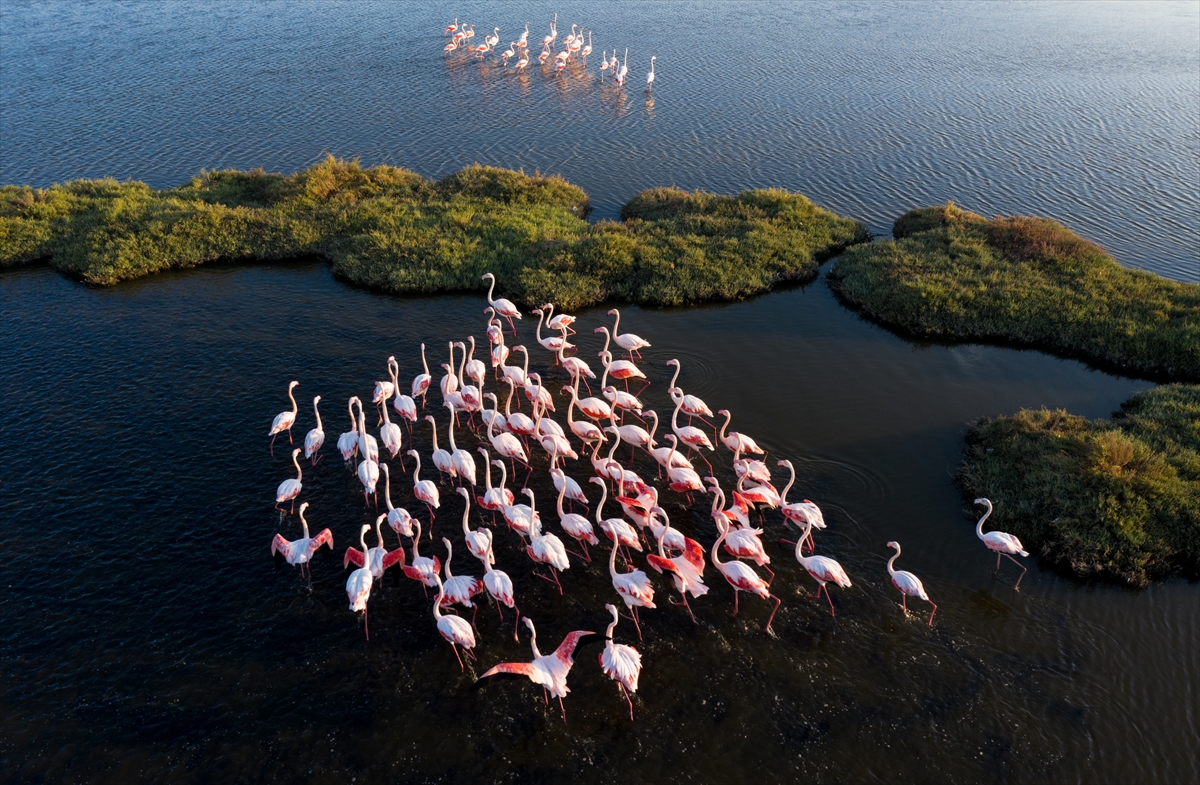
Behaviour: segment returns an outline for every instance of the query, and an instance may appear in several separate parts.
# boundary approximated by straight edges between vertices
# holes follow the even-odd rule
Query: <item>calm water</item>
[[[609,217],[642,188],[667,184],[725,192],[770,185],[794,189],[885,234],[903,210],[951,199],[983,214],[1051,215],[1107,248],[1122,262],[1183,280],[1200,281],[1200,88],[1200,7],[1192,3],[944,3],[565,3],[235,3],[9,3],[1,10],[0,182],[42,185],[77,177],[138,178],[160,187],[181,183],[202,168],[240,167],[292,172],[330,152],[441,177],[473,162],[561,173],[590,192],[600,217]],[[477,24],[476,43],[497,25],[506,44],[529,22],[536,43],[556,10],[564,36],[574,21],[594,27],[596,51],[629,48],[630,90],[599,89],[596,57],[587,72],[571,68],[561,80],[538,71],[521,78],[467,56],[443,60],[440,29],[457,16]],[[651,53],[659,57],[653,102],[642,91]]]
[[[37,267],[0,274],[0,442],[5,543],[0,608],[0,780],[17,782],[547,780],[747,781],[1199,781],[1200,611],[1195,585],[1174,579],[1140,592],[1072,581],[1032,566],[1019,591],[974,537],[972,512],[951,480],[969,420],[1044,405],[1101,418],[1146,384],[1025,350],[909,343],[838,307],[823,281],[738,304],[678,311],[624,310],[623,326],[647,338],[648,405],[666,413],[666,359],[681,358],[685,389],[735,413],[734,426],[799,468],[794,497],[818,500],[830,524],[818,545],[848,568],[855,587],[834,593],[836,620],[787,550],[769,544],[782,604],[773,640],[761,632],[768,606],[751,597],[731,619],[732,593],[710,566],[710,595],[693,602],[700,625],[666,602],[670,581],[652,572],[661,608],[643,614],[644,642],[622,621],[617,639],[637,645],[646,659],[633,724],[617,689],[594,664],[599,644],[579,650],[564,723],[531,683],[505,680],[471,691],[415,583],[388,577],[371,593],[371,642],[347,607],[339,555],[317,558],[311,587],[267,552],[274,532],[297,537],[299,525],[272,510],[273,488],[292,471],[283,448],[267,453],[266,425],[286,404],[286,381],[300,379],[297,438],[314,424],[309,401],[321,393],[327,460],[303,473],[311,523],[334,530],[338,555],[373,514],[334,448],[350,394],[366,395],[394,353],[406,381],[417,371],[422,340],[440,364],[446,340],[482,335],[481,297],[391,298],[336,283],[322,264],[302,262],[179,272],[96,291]],[[1049,213],[1104,244],[1125,263],[1196,280],[1199,15],[1195,5],[892,6],[759,4],[602,6],[595,48],[628,47],[637,86],[651,52],[659,56],[655,97],[599,89],[584,76],[513,78],[490,65],[441,60],[439,27],[458,14],[509,37],[529,18],[539,38],[546,7],[342,4],[221,6],[6,4],[0,17],[0,182],[38,183],[109,174],[170,186],[205,166],[259,166],[291,172],[330,151],[440,176],[472,161],[561,172],[590,191],[604,217],[641,188],[666,182],[721,191],[768,184],[795,188],[884,232],[903,208],[950,198],[979,211]],[[513,535],[497,532],[497,557],[549,649],[569,629],[602,629],[613,593],[604,564],[572,564],[564,596],[532,575]],[[900,565],[920,575],[940,609],[933,629],[900,613],[885,570],[889,538],[905,545]],[[485,605],[474,675],[498,661],[529,658]],[[455,572],[480,572],[461,547],[460,502],[447,485],[436,531],[456,542]],[[708,546],[714,539],[709,517],[667,492],[673,523]],[[602,308],[579,314],[581,357],[600,348],[590,328],[611,322]],[[417,512],[408,475],[394,470],[392,500]],[[532,480],[548,528],[557,530],[548,481]],[[589,8],[558,6],[561,33]],[[539,348],[532,366],[561,380]],[[778,516],[767,516],[768,541],[784,534]],[[427,425],[410,442],[429,456]]]

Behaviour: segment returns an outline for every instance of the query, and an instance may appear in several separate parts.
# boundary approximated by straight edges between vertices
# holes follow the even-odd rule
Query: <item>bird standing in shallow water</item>
[[[1016,561],[1012,554],[1018,554],[1023,557],[1029,556],[1028,552],[1024,550],[1020,540],[1013,535],[997,531],[983,533],[983,523],[992,515],[993,506],[990,500],[986,498],[974,499],[975,505],[985,505],[987,509],[984,515],[979,519],[976,529],[976,534],[987,548],[997,553],[996,569],[999,569],[1001,556],[1007,557],[1023,570],[1014,588],[1018,587],[1028,568]]]
[[[612,621],[607,628],[605,636],[607,641],[605,648],[597,657],[605,674],[617,682],[629,705],[630,719],[634,720],[634,712],[630,694],[636,692],[642,664],[640,653],[630,645],[613,643],[613,631],[619,620],[618,610],[611,604],[606,604],[606,609],[612,614]]]
[[[893,584],[897,590],[902,591],[902,608],[907,614],[906,600],[908,596],[915,596],[930,603],[932,608],[927,625],[932,626],[932,621],[938,606],[930,600],[919,578],[909,571],[898,571],[893,568],[893,564],[901,552],[901,548],[897,541],[891,541],[887,543],[887,547],[892,548],[897,552],[888,560],[887,568]]]
[[[302,577],[308,570],[308,575],[311,579],[311,569],[307,566],[316,552],[321,546],[326,545],[333,550],[333,537],[330,529],[325,528],[314,538],[310,537],[307,523],[305,519],[305,511],[310,504],[304,501],[299,508],[299,516],[303,531],[303,538],[290,542],[277,533],[272,541],[271,548],[272,557],[278,552],[282,553],[287,563],[301,568]]]
[[[566,723],[565,708],[562,703],[562,698],[570,691],[567,685],[567,677],[574,663],[573,657],[575,648],[583,637],[596,634],[591,631],[582,630],[569,633],[554,652],[546,655],[541,655],[536,643],[536,630],[533,621],[527,617],[524,620],[531,632],[531,646],[534,657],[533,661],[528,663],[499,663],[481,676],[479,681],[501,673],[521,675],[538,684],[559,700],[563,718]]]
[[[297,381],[290,381],[288,389],[288,396],[292,403],[292,410],[279,413],[274,419],[269,434],[272,437],[270,447],[271,453],[273,456],[273,445],[275,438],[280,432],[287,431],[289,438],[289,443],[292,443],[291,429],[295,422],[298,411],[298,405],[293,395],[292,390],[300,383]]]

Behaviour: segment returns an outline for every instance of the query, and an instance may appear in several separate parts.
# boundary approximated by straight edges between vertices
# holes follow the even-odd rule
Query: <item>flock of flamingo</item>
[[[668,361],[675,372],[667,392],[674,404],[666,447],[656,443],[660,417],[639,399],[650,382],[636,363],[649,342],[634,334],[619,332],[620,312],[611,309],[614,324],[593,329],[604,336],[598,397],[591,395],[596,373],[581,357],[568,355],[576,319],[547,305],[537,309],[536,341],[570,377],[558,405],[565,405],[565,427],[549,415],[557,410],[555,398],[538,373],[529,371],[530,354],[525,345],[507,346],[505,320],[514,338],[521,313],[509,299],[493,299],[496,278],[488,272],[487,339],[493,380],[507,395],[503,413],[496,392],[482,392],[489,376],[487,364],[475,358],[476,340],[449,342],[449,358],[439,382],[448,450],[438,446],[438,423],[431,414],[420,415],[434,381],[422,343],[423,371],[412,380],[409,394],[403,394],[396,358],[388,357],[388,379],[376,381],[371,399],[378,416],[378,438],[368,433],[363,401],[356,395],[347,401],[351,428],[337,438],[337,447],[348,466],[353,462],[366,502],[379,510],[377,488],[382,473],[386,509],[374,521],[375,547],[366,547],[371,525],[362,525],[356,547],[346,549],[342,567],[356,566],[345,583],[351,611],[362,612],[368,640],[367,608],[373,586],[393,565],[436,597],[431,608],[438,632],[450,643],[463,669],[459,648],[474,660],[477,600],[486,590],[504,623],[502,605],[514,610],[516,639],[521,618],[512,577],[496,566],[493,529],[505,526],[517,535],[534,574],[564,592],[560,575],[576,563],[591,564],[588,548],[606,540],[611,584],[641,638],[639,609],[655,609],[655,587],[648,574],[633,564],[632,552],[643,552],[647,567],[670,577],[692,622],[696,620],[687,599],[705,596],[706,549],[672,525],[660,501],[660,488],[631,469],[638,450],[654,459],[661,484],[693,506],[695,493],[709,493],[717,538],[707,552],[708,560],[734,591],[734,616],[743,591],[773,603],[765,627],[767,633],[782,601],[770,590],[774,576],[762,539],[764,528],[751,525],[751,514],[778,508],[785,522],[799,527],[793,554],[814,581],[836,615],[828,584],[849,588],[852,581],[838,561],[815,553],[814,530],[827,528],[820,508],[810,500],[788,503],[787,496],[797,477],[790,460],[776,462],[790,472],[782,493],[774,487],[763,449],[750,436],[728,431],[731,415],[678,388],[679,360]],[[423,525],[416,515],[393,505],[389,469],[380,448],[394,462],[403,450],[403,431],[391,418],[389,409],[411,429],[427,421],[433,435],[431,464],[465,501],[461,524],[465,551],[481,563],[484,577],[451,573],[453,543],[442,536],[446,559],[419,553]],[[572,631],[550,655],[539,653],[533,621],[524,619],[532,635],[532,662],[497,664],[479,678],[505,673],[528,676],[562,703],[576,646],[593,631]],[[633,717],[632,693],[637,691],[642,656],[634,647],[612,640],[619,618],[617,607],[605,605],[612,617],[599,659],[602,670],[620,686]],[[293,511],[303,488],[300,452],[317,467],[325,440],[317,395],[312,401],[317,424],[290,455],[297,475],[278,484],[276,506],[284,516]],[[506,485],[524,469],[526,486],[535,469],[534,448],[541,449],[557,494],[556,509],[562,536],[546,529],[531,488],[521,487],[522,502]],[[291,541],[276,533],[270,550],[304,572],[320,547],[334,545],[328,527],[311,536],[304,501],[297,510],[303,536]],[[916,574],[894,568],[901,546],[893,540],[887,570],[906,614],[909,595],[930,603],[929,626],[937,609]],[[412,495],[427,510],[429,539],[441,501],[439,483],[421,478],[422,456],[411,448],[404,453],[413,460]],[[999,558],[1019,556],[1029,556],[1015,536],[982,528],[993,508],[989,499],[975,500],[987,509],[975,528],[978,536]],[[593,507],[581,484],[566,474],[567,461],[576,462],[588,455],[598,496],[592,520],[573,509]],[[716,453],[718,444],[729,451],[736,483],[727,499],[705,452]],[[271,445],[285,431],[290,441],[299,410],[292,380],[287,391],[293,407],[277,415],[270,429]],[[465,415],[467,428],[481,442],[482,478],[473,453],[459,446],[455,433]],[[382,524],[411,542],[411,558],[403,545],[389,551]],[[604,516],[609,490],[624,516]],[[471,529],[472,497],[484,525]],[[619,463],[615,450],[628,444],[630,461]],[[614,359],[610,346],[628,353],[629,359]],[[513,351],[523,355],[522,365],[507,363]],[[453,610],[457,606],[473,611],[469,621]],[[643,384],[635,394],[628,390],[631,379]],[[710,428],[713,436],[691,423],[697,419]],[[500,483],[493,486],[492,466],[499,470]],[[522,395],[531,406],[528,416],[522,410]],[[578,551],[568,549],[563,538],[578,545]],[[715,415],[725,417],[719,431]]]
[[[502,59],[504,67],[509,68],[509,59],[517,58],[514,65],[517,74],[524,73],[532,58],[528,45],[529,22],[516,41],[512,41],[505,50],[499,52],[500,28],[496,26],[490,35],[485,35],[482,44],[472,44],[475,33],[474,25],[460,24],[458,18],[444,28],[443,36],[452,39],[442,47],[446,56],[456,51],[471,52],[475,58],[482,60],[490,53]],[[556,76],[566,69],[572,58],[578,56],[585,68],[588,56],[593,53],[592,32],[573,23],[570,33],[562,40],[562,51],[554,52],[558,40],[557,13],[551,22],[549,32],[541,41],[541,52],[536,58],[539,65],[546,66],[553,56],[553,66]],[[610,59],[607,50],[603,50],[599,67],[602,84],[609,73],[617,86],[624,86],[628,76],[628,48],[622,61],[615,48]],[[651,92],[655,77],[655,55],[650,60],[650,69],[646,76],[646,91]],[[586,44],[583,36],[587,32]]]

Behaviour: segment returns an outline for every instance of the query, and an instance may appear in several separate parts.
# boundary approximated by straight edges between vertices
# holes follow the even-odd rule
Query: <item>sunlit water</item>
[[[732,619],[732,592],[709,566],[710,595],[693,601],[698,627],[668,601],[670,582],[653,572],[660,608],[643,613],[644,642],[624,620],[616,634],[645,655],[636,722],[595,662],[601,643],[579,649],[564,723],[529,682],[503,680],[472,691],[472,677],[498,661],[529,659],[528,637],[516,644],[489,604],[480,609],[478,662],[463,676],[414,582],[388,576],[371,595],[371,642],[346,604],[340,554],[373,514],[333,444],[348,424],[345,399],[367,394],[394,353],[406,381],[418,372],[420,341],[441,364],[447,340],[483,335],[480,296],[398,299],[343,285],[315,262],[175,272],[105,290],[86,289],[40,267],[0,275],[0,439],[5,542],[0,599],[0,779],[17,782],[522,780],[739,781],[1198,781],[1197,587],[1175,579],[1138,591],[1075,581],[1032,567],[1017,592],[1011,564],[996,573],[952,477],[969,420],[1044,405],[1101,418],[1146,384],[1032,351],[909,343],[839,308],[823,281],[738,304],[676,311],[624,310],[623,326],[649,339],[647,403],[666,415],[667,358],[682,359],[681,386],[734,414],[733,424],[800,471],[792,497],[818,500],[830,524],[817,543],[847,568],[855,587],[834,593],[836,620],[786,548],[778,515],[767,515],[767,539],[782,605],[772,640],[761,631],[768,605],[748,596]],[[320,4],[310,6],[8,5],[0,18],[0,181],[37,183],[108,174],[170,186],[203,167],[259,165],[289,172],[330,151],[440,176],[472,161],[560,172],[589,190],[603,218],[641,188],[669,182],[721,191],[771,184],[796,189],[883,232],[902,209],[951,197],[974,210],[1051,214],[1112,250],[1123,263],[1196,279],[1197,15],[1193,6],[1093,6],[627,5],[599,7],[597,49],[628,45],[636,89],[601,90],[583,75],[510,77],[494,66],[440,58],[440,25],[461,14],[508,37],[527,17],[541,36],[543,7]],[[285,445],[268,454],[266,429],[298,378],[298,441],[312,424],[311,396],[322,394],[326,459],[302,478],[312,525],[333,529],[338,552],[316,558],[311,586],[268,554],[272,534],[298,537],[298,524],[271,509],[274,487],[292,472]],[[572,563],[564,596],[532,575],[514,534],[497,530],[497,564],[515,577],[520,608],[537,622],[543,651],[571,629],[603,630],[614,595],[604,563]],[[930,630],[922,603],[905,619],[884,570],[890,538],[905,546],[900,566],[919,574],[940,609]],[[461,502],[446,484],[430,555],[447,535],[456,543],[455,572],[480,574],[461,544]],[[708,547],[715,537],[709,517],[667,492],[673,523]],[[593,358],[607,306],[579,314],[581,357]],[[393,500],[428,518],[411,496],[411,478],[393,460]],[[558,530],[541,458],[532,485],[548,528]],[[660,57],[653,105],[639,89],[650,52]],[[558,6],[561,33],[591,8]],[[533,367],[560,383],[547,354],[535,347]],[[410,441],[429,459],[429,429],[424,423]]]
[[[588,191],[603,219],[643,188],[673,184],[725,193],[769,185],[793,189],[884,234],[903,210],[949,200],[988,215],[1018,213],[1052,216],[1105,247],[1123,263],[1183,280],[1200,281],[1200,89],[1200,14],[1195,3],[650,3],[453,3],[26,4],[5,2],[0,37],[4,66],[0,71],[0,182],[42,185],[77,177],[137,178],[161,187],[181,183],[203,168],[239,167],[291,172],[331,153],[441,177],[473,162],[562,174]],[[530,22],[535,47],[557,10],[562,37],[576,21],[595,28],[594,49],[629,53],[630,86],[623,91],[599,86],[598,57],[559,76],[536,67],[523,77],[465,54],[443,59],[441,28],[458,16],[477,25],[476,44],[497,25],[505,46]],[[643,91],[651,54],[658,55],[653,101]]]

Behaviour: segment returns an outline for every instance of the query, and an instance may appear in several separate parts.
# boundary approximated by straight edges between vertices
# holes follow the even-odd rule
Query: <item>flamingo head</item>
[[[456,489],[463,497],[469,501],[469,493],[464,487],[460,487]]]
[[[488,454],[487,449],[483,447],[479,447],[478,446],[477,451],[484,455],[486,457]]]
[[[318,404],[321,400],[321,397],[322,396],[318,395],[314,397],[314,405]],[[979,503],[978,501],[975,503]]]
[[[294,387],[299,385],[299,381],[294,380],[289,383],[289,391]]]
[[[309,502],[303,502],[300,506],[299,512],[300,516],[303,516],[305,512],[309,505]]]
[[[790,467],[792,463],[788,460],[778,460],[777,465],[782,467],[785,466]]]
[[[485,280],[491,277],[494,281],[494,276],[493,274],[489,272],[490,273],[486,273],[481,276],[481,280]]]
[[[607,312],[608,315],[614,315],[614,316],[618,315],[619,311],[616,309],[612,309]]]
[[[503,462],[497,459],[494,459],[490,462],[494,465],[500,468],[503,468],[504,466]]]
[[[523,619],[525,622],[527,627],[530,629],[531,633],[535,634],[535,629],[534,624],[530,618],[527,616]]]
[[[418,457],[418,455],[415,450],[414,450],[409,449],[406,453],[406,454],[414,457]]]
[[[900,549],[898,542],[894,541],[890,541],[887,543],[887,547],[898,550]]]
[[[531,313],[541,315],[543,312],[542,308],[532,309]]]
[[[979,505],[985,505],[991,508],[992,504],[989,499],[985,498],[978,498],[974,500],[974,504]]]
[[[592,477],[588,479],[590,482],[595,483],[599,485],[603,485],[604,481],[601,477]]]
[[[718,410],[717,414],[722,415],[728,415],[730,414],[728,410],[723,409],[719,410]]]
[[[432,422],[430,423],[435,422],[435,418],[431,415],[426,415],[424,418],[425,421]],[[411,450],[410,453],[412,452]]]
[[[528,488],[523,488],[522,491],[523,494],[528,496],[532,499],[534,495],[534,494],[532,490]]]

